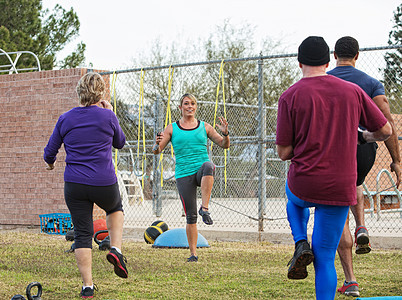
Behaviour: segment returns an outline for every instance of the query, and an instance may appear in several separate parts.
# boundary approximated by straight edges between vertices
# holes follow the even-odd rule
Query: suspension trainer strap
[[[214,130],[216,127],[216,121],[218,104],[220,85],[221,82],[222,84],[222,96],[223,100],[224,118],[227,119],[226,114],[225,96],[224,83],[224,67],[225,63],[223,59],[221,62],[218,81],[216,95],[216,99],[214,115],[213,126]],[[227,167],[226,169],[227,161],[227,149],[224,149],[224,174],[225,188],[225,192],[226,194],[227,184]],[[212,154],[213,142],[211,142],[211,156]]]
[[[174,68],[171,67],[173,66],[170,66],[169,71],[168,91],[168,105],[167,109],[169,118],[169,122],[167,125],[166,122],[165,120],[165,129],[169,123],[170,124],[172,123],[171,116],[171,104],[170,106],[171,98],[171,93],[173,81]],[[171,145],[171,155],[173,159],[174,157],[174,152],[172,144]]]
[[[220,87],[220,82],[222,77],[224,66],[224,60],[222,60],[221,63],[219,73],[217,88],[216,93],[216,99],[214,112],[213,127],[214,129],[216,126],[216,122],[217,112],[219,95]],[[211,142],[211,151],[212,153],[213,143],[213,142]]]
[[[164,129],[170,124],[171,124],[171,105],[170,107],[171,94],[173,79],[174,69],[171,65],[169,68],[168,83],[168,97],[165,120]],[[161,172],[161,187],[163,187],[163,152],[161,152],[159,162],[159,164]],[[174,153],[172,143],[171,145],[171,153],[173,159],[174,157]]]

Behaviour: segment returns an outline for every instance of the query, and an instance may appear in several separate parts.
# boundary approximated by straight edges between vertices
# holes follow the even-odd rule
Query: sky
[[[76,45],[82,40],[86,45],[86,67],[91,63],[95,69],[119,70],[128,67],[147,67],[145,66],[133,66],[133,59],[146,55],[157,38],[167,47],[176,41],[181,47],[186,47],[186,41],[195,41],[199,38],[206,39],[213,33],[218,25],[222,25],[225,19],[230,19],[231,24],[238,26],[247,23],[255,27],[255,42],[257,46],[265,37],[280,42],[285,48],[287,53],[296,53],[298,45],[308,36],[313,35],[323,36],[332,50],[337,39],[346,35],[353,36],[359,41],[360,47],[387,46],[389,32],[393,25],[393,13],[402,0],[339,0],[335,1],[321,0],[283,0],[279,1],[261,0],[200,0],[196,1],[186,0],[108,0],[42,0],[43,7],[51,9],[58,3],[67,10],[73,7],[81,23],[80,35],[61,52],[58,59],[73,51]],[[260,54],[260,49],[256,48],[256,55]]]

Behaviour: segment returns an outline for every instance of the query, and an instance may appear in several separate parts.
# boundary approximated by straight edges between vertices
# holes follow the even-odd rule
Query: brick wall
[[[386,147],[384,142],[377,142],[378,146],[376,158],[375,163],[373,167],[367,177],[365,181],[369,191],[376,191],[376,179],[377,175],[382,169],[386,169],[391,172],[390,165],[392,161],[390,154]],[[398,136],[401,137],[402,135],[402,114],[393,114],[392,116],[394,121]],[[388,189],[392,192],[394,190],[388,188],[392,186],[391,182],[390,182],[388,177],[384,173],[381,178],[380,185],[380,190],[384,189]],[[402,151],[402,140],[399,140],[399,147]],[[396,180],[395,173],[392,172],[392,176],[395,182]]]
[[[47,172],[43,158],[43,150],[46,145],[60,114],[78,105],[78,97],[75,88],[80,77],[88,71],[84,69],[69,69],[6,75],[0,75],[0,180],[0,225],[39,225],[39,214],[56,213],[68,213],[63,194],[64,183],[63,179],[65,154],[63,146],[59,152],[55,169]],[[96,217],[100,212],[96,211]]]

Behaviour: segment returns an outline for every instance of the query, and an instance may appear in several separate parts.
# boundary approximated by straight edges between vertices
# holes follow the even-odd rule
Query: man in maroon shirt
[[[276,140],[278,155],[283,160],[291,160],[286,185],[286,190],[288,199],[287,208],[288,219],[295,243],[295,251],[288,272],[288,279],[304,279],[308,275],[306,266],[314,260],[316,295],[317,299],[334,299],[336,291],[337,279],[334,263],[335,255],[350,206],[356,204],[356,179],[357,175],[356,148],[358,137],[357,128],[360,123],[368,130],[363,132],[361,138],[367,141],[385,140],[392,134],[392,128],[378,108],[361,88],[356,85],[326,74],[329,61],[329,48],[322,37],[307,37],[299,47],[298,54],[299,65],[304,77],[282,94],[278,103],[277,136]],[[307,241],[307,225],[309,218],[309,207],[315,207],[312,249]]]

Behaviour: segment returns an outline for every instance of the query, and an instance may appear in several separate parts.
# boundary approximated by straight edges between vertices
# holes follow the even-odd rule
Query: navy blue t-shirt
[[[352,66],[339,66],[326,73],[350,82],[354,83],[361,87],[371,98],[373,98],[379,95],[385,95],[385,91],[384,87],[382,83],[376,79],[359,70]]]

